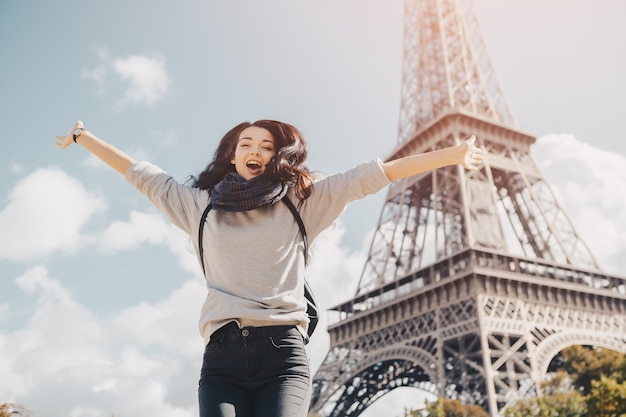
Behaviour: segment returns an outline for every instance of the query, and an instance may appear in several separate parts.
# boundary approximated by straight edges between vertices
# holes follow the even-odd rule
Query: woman
[[[306,167],[307,145],[299,131],[291,125],[276,121],[263,120],[236,126],[223,137],[212,161],[190,186],[178,183],[163,170],[146,162],[139,162],[89,132],[79,120],[66,136],[57,136],[57,146],[63,148],[78,143],[120,173],[164,213],[172,223],[188,233],[198,248],[197,236],[201,214],[209,204],[211,209],[203,225],[203,262],[208,293],[201,312],[199,327],[206,345],[199,385],[200,417],[302,417],[307,415],[311,392],[311,377],[304,347],[309,322],[304,295],[305,248],[298,225],[286,205],[279,202],[286,196],[295,203],[311,242],[338,218],[348,202],[376,193],[392,181],[449,165],[459,164],[470,170],[477,170],[483,159],[473,137],[456,146],[386,162],[373,160],[342,173],[315,180]]]

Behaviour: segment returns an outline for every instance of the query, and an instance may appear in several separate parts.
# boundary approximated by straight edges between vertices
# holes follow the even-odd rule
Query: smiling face
[[[235,153],[231,163],[235,165],[237,173],[247,180],[262,174],[265,170],[267,165],[275,154],[275,143],[272,134],[266,129],[254,126],[252,126],[243,130],[240,135],[235,149]]]

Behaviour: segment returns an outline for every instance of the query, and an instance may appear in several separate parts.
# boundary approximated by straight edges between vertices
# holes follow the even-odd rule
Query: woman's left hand
[[[464,148],[464,153],[462,161],[460,164],[465,168],[471,171],[477,171],[482,163],[484,158],[483,155],[482,150],[475,145],[476,138],[473,134],[469,139],[465,140],[460,146],[460,147]]]

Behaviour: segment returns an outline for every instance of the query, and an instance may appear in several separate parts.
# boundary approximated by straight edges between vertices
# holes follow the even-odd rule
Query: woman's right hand
[[[73,133],[76,129],[83,128],[84,130],[84,125],[82,121],[79,120],[75,122],[73,129],[68,130],[67,136],[56,136],[56,141],[58,141],[54,144],[62,149],[68,148],[67,147],[74,143],[73,138]]]
[[[134,159],[119,149],[112,145],[97,137],[90,131],[84,130],[77,142],[85,149],[97,157],[121,174],[124,175],[128,168],[135,163]],[[73,136],[73,132],[77,129],[84,129],[84,125],[82,121],[78,120],[66,136],[56,136],[56,144],[59,148],[64,149],[74,143]]]

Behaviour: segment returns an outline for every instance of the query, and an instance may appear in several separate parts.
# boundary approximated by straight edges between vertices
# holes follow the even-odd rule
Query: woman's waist
[[[295,324],[285,325],[252,326],[239,327],[236,321],[232,321],[218,329],[211,335],[211,339],[224,340],[228,340],[246,338],[252,339],[255,338],[266,338],[279,337],[293,330],[299,332]]]

